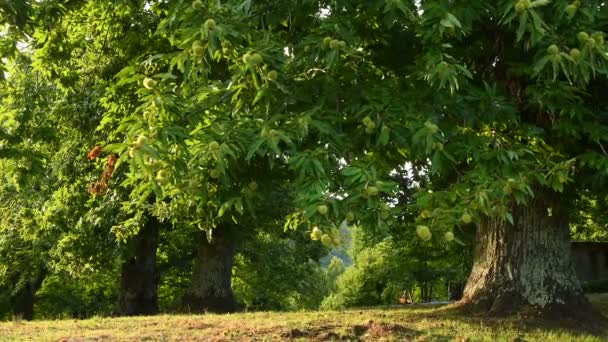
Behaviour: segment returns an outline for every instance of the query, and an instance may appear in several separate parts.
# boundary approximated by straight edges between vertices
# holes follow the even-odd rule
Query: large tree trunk
[[[561,321],[587,319],[593,316],[592,308],[584,295],[574,270],[571,254],[568,219],[568,215],[565,209],[559,205],[561,195],[545,190],[536,192],[536,197],[525,206],[514,206],[512,212],[514,224],[492,218],[483,218],[477,232],[474,265],[465,289],[463,298],[459,304],[466,309],[496,316],[508,315],[523,311],[532,315]]]
[[[157,269],[156,258],[159,241],[160,227],[161,223],[154,217],[150,216],[147,223],[140,230],[134,239],[134,246],[133,255],[123,264],[121,272],[121,290],[119,302],[119,309],[121,314],[126,315],[152,315],[158,313],[158,300],[157,291],[159,279]]]
[[[22,286],[16,293],[12,299],[13,305],[13,311],[14,315],[23,319],[28,320],[32,320],[34,315],[34,307],[36,296],[35,296],[37,291],[41,286],[44,279],[47,273],[43,271],[39,276],[34,279],[25,282]]]
[[[182,304],[185,310],[192,312],[205,312],[224,313],[237,311],[238,307],[234,299],[231,284],[232,268],[235,252],[235,244],[219,229],[212,242],[208,242],[205,238],[200,244],[194,264],[191,283],[187,291],[182,300]]]

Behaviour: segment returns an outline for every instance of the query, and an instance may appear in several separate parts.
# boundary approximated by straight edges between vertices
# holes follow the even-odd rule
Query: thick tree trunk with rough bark
[[[132,256],[123,264],[121,272],[121,290],[119,302],[119,309],[121,314],[126,315],[153,315],[158,313],[158,298],[157,291],[159,279],[157,269],[156,258],[159,241],[160,227],[161,223],[155,217],[150,217],[147,223],[143,226],[134,239],[134,251]]]
[[[514,224],[491,218],[484,218],[479,226],[476,239],[476,248],[473,268],[465,288],[463,299],[459,303],[463,308],[494,316],[508,315],[524,311],[539,317],[562,320],[579,320],[594,316],[592,308],[583,293],[575,273],[571,257],[568,215],[564,207],[560,207],[560,195],[546,190],[542,190],[525,206],[514,206],[512,212]]]
[[[196,258],[194,262],[191,284],[182,300],[183,309],[192,312],[203,312],[224,313],[237,311],[238,307],[234,299],[231,284],[232,267],[235,254],[235,244],[227,238],[220,229],[211,242],[204,239],[199,247]]]

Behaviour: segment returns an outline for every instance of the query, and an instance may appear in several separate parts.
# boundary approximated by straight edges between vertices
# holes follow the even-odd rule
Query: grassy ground
[[[333,340],[400,341],[505,341],[514,342],[537,341],[608,341],[608,331],[602,337],[562,330],[543,330],[527,326],[523,320],[493,321],[465,318],[440,308],[414,306],[401,308],[363,309],[331,312],[259,313],[244,313],[228,315],[165,315],[150,317],[122,318],[95,318],[84,320],[38,321],[31,322],[19,321],[0,323],[0,341],[230,341]],[[591,296],[592,301],[597,308],[608,314],[608,294]]]

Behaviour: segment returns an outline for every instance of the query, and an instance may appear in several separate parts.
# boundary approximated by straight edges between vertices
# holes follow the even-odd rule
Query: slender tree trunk
[[[513,314],[519,311],[528,312],[540,317],[560,320],[585,319],[593,316],[592,308],[584,295],[574,270],[571,254],[567,211],[559,206],[560,194],[542,190],[525,206],[515,206],[512,211],[515,225],[492,218],[484,218],[478,228],[473,268],[465,288],[463,298],[459,304],[464,308],[490,315],[499,316]]]
[[[156,259],[161,223],[154,217],[150,216],[147,223],[143,226],[134,239],[134,251],[132,256],[123,264],[121,272],[121,290],[119,302],[119,309],[121,314],[126,315],[153,315],[158,313],[158,298],[157,291],[159,279],[157,269]]]
[[[42,272],[39,276],[34,279],[25,282],[25,283],[14,296],[12,300],[13,302],[13,311],[14,315],[26,320],[32,320],[34,315],[35,295],[37,291],[41,286],[44,279],[46,275],[46,272]]]
[[[194,262],[192,279],[189,288],[181,301],[185,310],[192,312],[205,312],[224,313],[237,311],[238,307],[234,299],[231,284],[232,268],[235,252],[235,247],[233,242],[225,236],[220,228],[211,243],[205,239],[201,242]]]
[[[464,283],[460,282],[450,282],[449,285],[449,300],[461,300],[463,296],[464,287]]]

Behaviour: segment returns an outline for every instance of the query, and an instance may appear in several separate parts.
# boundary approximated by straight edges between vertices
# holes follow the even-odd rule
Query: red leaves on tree
[[[102,150],[102,148],[100,145],[96,145],[92,150],[88,152],[87,157],[90,160],[95,160],[100,154]]]
[[[93,183],[88,187],[88,192],[92,194],[104,194],[108,187],[108,183],[111,178],[114,171],[116,165],[117,157],[115,154],[111,154],[108,159],[105,169],[99,182]]]

